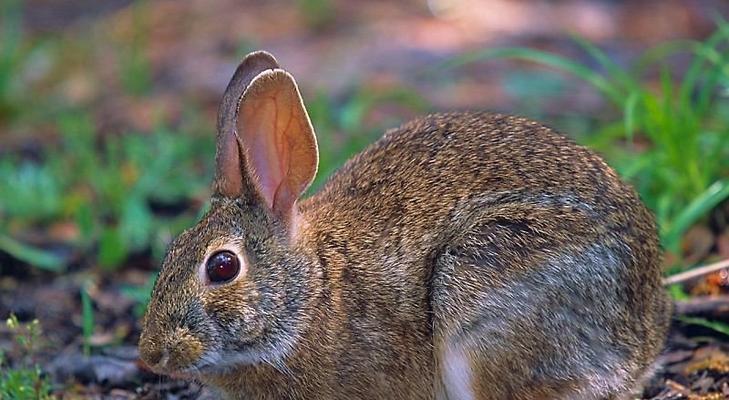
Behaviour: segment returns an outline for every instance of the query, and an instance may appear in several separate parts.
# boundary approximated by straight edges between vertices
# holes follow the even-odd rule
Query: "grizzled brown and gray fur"
[[[317,194],[299,201],[317,171],[316,139],[293,78],[266,52],[249,54],[238,69],[222,100],[218,124],[217,172],[211,209],[197,225],[181,234],[172,245],[162,267],[144,323],[140,346],[142,359],[157,372],[199,379],[234,399],[624,399],[642,382],[663,344],[669,320],[670,303],[661,286],[660,256],[653,219],[636,195],[597,155],[535,122],[521,118],[487,113],[457,113],[426,116],[389,132],[339,170]],[[242,265],[232,281],[214,284],[206,274],[206,259],[221,249],[232,252]]]

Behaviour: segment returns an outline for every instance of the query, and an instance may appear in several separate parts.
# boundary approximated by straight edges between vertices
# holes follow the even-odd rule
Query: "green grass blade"
[[[623,85],[626,91],[635,91],[640,90],[640,83],[616,63],[609,58],[606,53],[593,44],[583,38],[576,35],[572,35],[572,39],[586,52],[602,66],[607,72],[609,76],[613,81],[618,82]]]
[[[619,140],[625,137],[625,126],[624,121],[606,121],[601,123],[597,130],[586,137],[583,144],[589,147],[597,150],[604,154],[621,150],[614,145],[615,141]]]
[[[627,139],[632,148],[636,127],[636,118],[637,113],[636,110],[638,105],[639,95],[639,91],[632,91],[626,100],[623,109],[625,134]]]
[[[94,320],[93,307],[90,295],[88,294],[88,290],[86,284],[80,289],[82,308],[82,323],[83,345],[83,349],[84,355],[89,356],[91,351],[91,337],[94,331]]]
[[[55,272],[62,272],[65,266],[64,260],[60,257],[48,252],[23,243],[3,234],[0,233],[0,249],[15,258],[36,267]]]
[[[727,37],[727,32],[721,28],[702,43],[695,43],[692,47],[695,56],[685,74],[680,86],[679,93],[679,100],[683,103],[688,103],[698,82],[706,72],[704,69],[705,63],[708,61],[716,63],[723,58],[717,48],[722,41]]]
[[[698,91],[695,108],[703,117],[713,105],[711,101],[715,96],[719,82],[722,77],[729,77],[729,55],[725,53],[720,53],[714,50],[711,56],[708,71],[702,70],[703,83]]]
[[[672,251],[676,251],[679,249],[681,238],[684,232],[696,222],[725,199],[729,198],[729,180],[722,180],[714,183],[701,194],[692,201],[677,215],[673,221],[664,231],[663,237],[665,245]]]
[[[716,33],[712,34],[704,43],[696,45],[696,59],[708,62],[710,66],[708,72],[704,71],[700,71],[697,75],[701,74],[705,80],[705,82],[698,95],[698,109],[703,111],[708,109],[711,97],[715,89],[720,76],[729,76],[729,57],[723,47],[720,50],[719,45],[729,43],[729,24],[721,16],[717,16],[716,23],[718,28]],[[699,76],[695,78],[698,80]]]
[[[669,286],[668,287],[668,291],[672,298],[672,299],[680,301],[688,300],[691,297],[684,290],[683,286],[680,284],[673,284]]]
[[[490,49],[468,53],[460,57],[456,57],[442,65],[443,68],[452,68],[468,64],[473,62],[507,58],[520,59],[551,67],[574,75],[590,84],[605,95],[612,102],[618,106],[622,106],[623,100],[623,93],[612,83],[603,76],[593,71],[588,67],[565,57],[534,49],[517,47],[510,47],[508,48],[500,48]]]
[[[146,310],[154,288],[157,277],[157,275],[153,275],[148,278],[147,282],[139,286],[122,286],[120,290],[123,295],[134,301],[133,313],[137,318],[141,318]]]
[[[693,51],[701,43],[693,40],[676,40],[659,44],[654,47],[647,50],[633,63],[633,67],[631,69],[633,75],[638,76],[646,72],[648,68],[658,63],[675,54],[684,52],[687,53]]]
[[[623,156],[625,157],[621,161],[618,169],[622,177],[629,180],[635,178],[640,173],[650,167],[650,166],[654,161],[652,155],[648,154],[641,154],[633,155],[629,153]]]
[[[715,321],[709,320],[703,318],[689,317],[679,317],[679,320],[686,324],[695,325],[705,327],[713,330],[719,333],[729,336],[729,324],[724,323],[719,321]]]

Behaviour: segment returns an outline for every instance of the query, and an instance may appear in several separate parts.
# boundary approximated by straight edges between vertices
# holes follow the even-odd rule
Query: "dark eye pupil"
[[[240,269],[238,258],[231,251],[221,251],[212,255],[207,261],[206,268],[208,277],[212,283],[220,283],[229,281],[236,277]]]

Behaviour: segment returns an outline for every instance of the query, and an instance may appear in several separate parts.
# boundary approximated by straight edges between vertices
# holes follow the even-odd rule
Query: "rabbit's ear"
[[[237,130],[243,145],[248,175],[269,207],[279,216],[288,219],[293,211],[295,202],[311,183],[315,176],[318,164],[318,152],[316,138],[297,86],[292,76],[281,68],[263,72],[253,79],[240,101],[237,126]]]
[[[272,55],[264,51],[260,51],[248,54],[239,65],[226,89],[219,107],[217,124],[216,175],[214,183],[214,190],[221,195],[233,198],[238,197],[250,189],[250,184],[243,172],[243,167],[240,141],[236,132],[236,123],[239,101],[246,89],[254,78],[264,71],[278,68],[278,63]]]

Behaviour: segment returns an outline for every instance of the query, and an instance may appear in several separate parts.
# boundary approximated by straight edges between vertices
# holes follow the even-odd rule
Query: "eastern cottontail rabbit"
[[[216,172],[211,209],[197,225],[181,234],[171,245],[152,296],[140,341],[141,358],[155,371],[194,377],[219,389],[232,399],[624,399],[639,385],[665,341],[671,305],[661,286],[660,255],[653,218],[634,193],[597,155],[537,123],[522,118],[486,113],[458,113],[431,115],[396,128],[347,163],[313,197],[298,200],[316,174],[318,159],[316,138],[293,78],[266,52],[256,52],[243,59],[224,95],[218,117]]]

